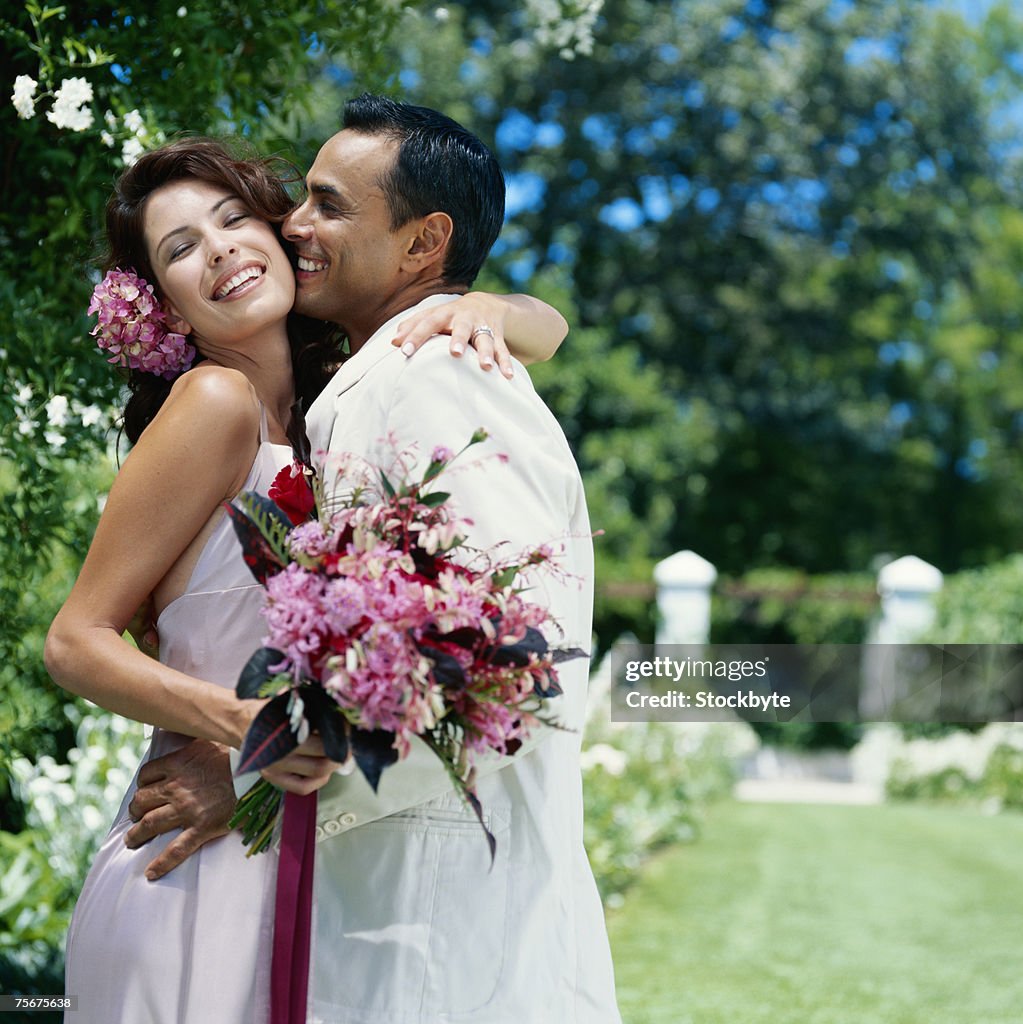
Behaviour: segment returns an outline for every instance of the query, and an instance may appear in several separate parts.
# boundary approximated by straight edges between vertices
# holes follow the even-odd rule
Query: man
[[[470,1020],[496,1024],[609,1024],[619,1021],[601,906],[583,848],[579,755],[587,676],[585,664],[575,661],[560,668],[564,693],[553,705],[567,730],[540,729],[513,758],[494,758],[482,765],[476,788],[498,848],[494,864],[476,818],[464,806],[434,755],[418,743],[411,757],[386,770],[375,794],[358,773],[335,777],[320,794],[310,1019],[352,1024]],[[307,178],[308,199],[286,219],[283,230],[298,252],[298,311],[342,325],[353,353],[310,410],[306,422],[330,489],[331,455],[352,451],[378,464],[389,456],[384,437],[428,455],[438,444],[458,451],[480,425],[492,435],[486,447],[509,457],[481,459],[446,480],[459,513],[474,521],[470,544],[484,548],[506,540],[509,552],[563,540],[568,581],[550,581],[533,597],[548,604],[571,646],[589,646],[592,608],[592,553],[582,484],[562,431],[521,371],[509,383],[428,348],[419,353],[413,371],[391,344],[398,324],[412,310],[446,303],[471,285],[503,222],[504,183],[496,161],[479,140],[442,114],[365,95],[345,106],[344,128],[323,146]]]

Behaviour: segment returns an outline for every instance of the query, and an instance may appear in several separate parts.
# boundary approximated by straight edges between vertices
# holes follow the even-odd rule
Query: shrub
[[[926,638],[926,642],[953,644],[1023,644],[1023,554],[1014,556],[980,569],[962,571],[946,578],[945,584],[936,601],[936,619]]]
[[[60,763],[47,754],[34,763],[21,756],[11,763],[12,786],[25,811],[25,827],[15,834],[0,830],[0,861],[5,865],[3,893],[0,901],[0,976],[19,980],[18,985],[41,984],[43,980],[61,976],[64,941],[74,905],[89,868],[136,770],[142,751],[142,726],[99,710],[84,714],[70,706],[67,713],[77,722],[76,745],[68,754],[69,763]],[[15,987],[6,991],[33,992],[40,988]],[[51,994],[62,989],[50,987]]]
[[[756,749],[757,739],[746,723],[610,722],[610,705],[603,702],[593,713],[585,735],[582,755],[585,807],[584,836],[589,858],[603,899],[610,907],[617,904],[650,852],[670,843],[692,841],[697,835],[703,810],[709,802],[729,794],[736,778],[736,760]]]
[[[990,723],[978,731],[959,730],[931,738],[901,738],[896,728],[890,726],[871,730],[870,740],[875,741],[883,735],[884,741],[874,743],[873,756],[887,764],[886,793],[891,799],[965,802],[978,804],[990,811],[1023,808],[1023,725],[1012,722]]]

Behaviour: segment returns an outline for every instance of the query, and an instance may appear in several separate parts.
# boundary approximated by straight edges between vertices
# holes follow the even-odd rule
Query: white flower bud
[[[47,421],[50,426],[57,427],[63,426],[67,423],[69,402],[67,398],[62,395],[54,395],[47,401],[46,406]]]
[[[125,141],[122,147],[121,157],[124,164],[128,167],[133,166],[144,151],[144,145],[136,136]]]
[[[138,136],[145,132],[145,123],[140,113],[137,109],[133,109],[124,115],[123,120],[124,126],[130,131]]]
[[[34,97],[38,82],[27,75],[20,75],[15,78],[14,88],[11,99],[19,118],[24,119],[31,118],[35,112],[34,106],[35,102]]]
[[[88,129],[93,124],[93,111],[84,105],[91,102],[94,96],[91,84],[83,78],[77,77],[63,80],[55,95],[52,109],[47,115],[47,119],[59,128],[65,128],[78,132]]]

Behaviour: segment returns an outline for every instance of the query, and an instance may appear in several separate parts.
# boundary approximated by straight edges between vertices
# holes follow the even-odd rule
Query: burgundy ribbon
[[[314,864],[317,793],[304,796],[289,792],[285,794],[280,857],[277,877],[271,975],[271,1024],[306,1024],[311,942],[311,912]]]

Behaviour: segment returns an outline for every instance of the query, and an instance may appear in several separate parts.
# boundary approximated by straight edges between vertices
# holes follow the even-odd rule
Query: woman
[[[221,505],[245,489],[265,492],[278,470],[292,461],[296,398],[310,400],[328,370],[330,350],[322,339],[303,339],[302,324],[289,337],[288,320],[295,292],[294,275],[275,226],[292,206],[282,185],[261,162],[234,160],[218,142],[188,139],[144,156],[123,175],[106,211],[111,267],[131,267],[155,287],[164,311],[148,317],[154,332],[140,358],[172,380],[133,368],[124,428],[134,445],[115,481],[80,575],[47,638],[46,664],[57,683],[112,711],[157,726],[147,759],[170,752],[196,736],[238,748],[260,704],[236,699],[233,689],[241,667],[260,642],[262,589],[253,583]],[[149,883],[143,873],[163,835],[146,848],[129,851],[124,842],[133,783],[85,884],[68,937],[67,990],[80,998],[76,1021],[98,1024],[262,1020],[266,1016],[275,857],[246,857],[237,836],[211,841],[163,879]],[[502,310],[494,298],[469,296],[451,304],[447,320],[408,325],[407,336],[414,346],[428,333],[448,330],[454,346],[465,340],[466,326]],[[545,337],[540,349],[521,356],[549,355],[563,334],[560,316],[509,301],[523,338]],[[161,661],[150,659],[121,640],[134,612],[151,594],[158,619]],[[264,773],[286,788],[303,776],[303,792],[327,780],[330,762],[296,753]],[[102,315],[122,316],[125,298],[97,298]],[[191,343],[202,361],[183,373]]]

